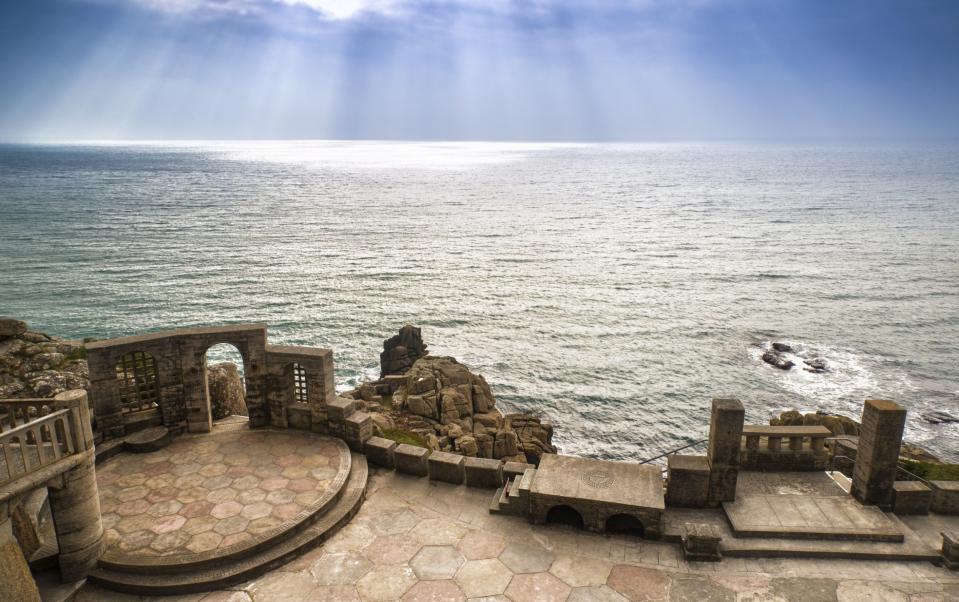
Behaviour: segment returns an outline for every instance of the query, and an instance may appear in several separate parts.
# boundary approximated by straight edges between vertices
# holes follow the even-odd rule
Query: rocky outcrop
[[[490,386],[482,375],[474,373],[453,357],[427,356],[420,329],[407,325],[395,336],[385,341],[380,363],[384,378],[378,381],[363,384],[344,395],[361,401],[365,410],[371,414],[375,430],[381,434],[394,429],[413,433],[430,448],[469,456],[537,463],[544,453],[557,453],[552,443],[553,427],[532,414],[511,414],[504,417],[498,408]]]
[[[398,334],[384,341],[384,350],[380,353],[381,378],[392,374],[405,374],[414,364],[417,360],[427,355],[427,346],[423,341],[420,328],[405,324],[400,330]]]
[[[787,343],[781,342],[771,342],[763,351],[761,357],[762,361],[776,368],[786,371],[790,370],[798,365],[804,370],[811,373],[821,374],[829,371],[829,366],[825,359],[814,355],[809,355],[809,351],[802,346],[798,349]]]
[[[245,402],[245,387],[243,378],[239,373],[236,365],[230,362],[226,362],[207,366],[207,377],[212,416],[215,421],[233,415],[247,415],[247,408]]]
[[[763,353],[762,359],[765,363],[782,370],[788,370],[794,367],[795,363],[787,358],[780,352],[774,350],[770,350]]]
[[[86,388],[89,383],[87,366],[82,342],[62,339],[29,330],[24,322],[3,317],[0,321],[0,398],[47,398],[70,389]]]

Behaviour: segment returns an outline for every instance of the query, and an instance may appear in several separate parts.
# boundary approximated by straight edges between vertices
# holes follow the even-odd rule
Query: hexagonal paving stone
[[[155,533],[160,534],[170,533],[178,530],[186,523],[187,519],[180,515],[168,515],[157,518],[149,529]]]
[[[242,504],[251,504],[265,500],[268,493],[258,488],[248,490],[239,492],[235,500]]]
[[[148,530],[142,530],[129,533],[121,538],[119,545],[120,549],[126,552],[131,552],[147,546],[151,543],[156,536],[156,534]]]
[[[563,556],[554,561],[549,571],[572,587],[600,586],[605,584],[613,564],[600,559],[578,556]]]
[[[210,510],[210,515],[218,519],[224,519],[238,515],[243,510],[243,505],[231,500],[217,504]]]
[[[252,520],[264,517],[269,515],[273,509],[273,506],[264,502],[257,502],[243,507],[240,514],[246,518]]]
[[[390,512],[385,512],[374,517],[370,521],[370,526],[376,533],[385,535],[405,533],[418,524],[420,520],[418,516],[409,509],[404,509]]]
[[[200,516],[202,517],[189,518],[181,528],[183,531],[191,535],[212,530],[214,526],[218,523],[218,520],[210,516]]]
[[[251,534],[245,531],[234,533],[225,536],[221,545],[225,547],[241,544],[246,544],[252,541],[253,537]]]
[[[233,516],[219,520],[217,524],[214,526],[213,530],[223,535],[228,535],[240,532],[245,530],[249,524],[249,520],[241,516]]]
[[[372,602],[384,602],[400,599],[416,582],[416,577],[411,568],[401,565],[376,566],[356,583],[356,589],[363,599]]]
[[[289,490],[299,493],[310,491],[317,487],[317,480],[310,478],[298,478],[290,481],[288,487]]]
[[[260,482],[258,478],[252,475],[249,475],[234,479],[232,486],[234,489],[242,491],[255,488]]]
[[[390,535],[386,536],[380,536],[373,540],[364,550],[364,555],[377,565],[400,564],[406,563],[419,551],[420,546],[403,535]]]
[[[229,486],[232,482],[232,478],[225,475],[221,475],[212,477],[211,477],[203,481],[203,487],[209,490],[219,489],[220,488]]]
[[[152,504],[144,499],[137,499],[127,502],[123,502],[119,504],[116,510],[116,513],[121,516],[132,516],[145,514]]]
[[[629,599],[621,595],[614,590],[605,585],[600,586],[580,587],[573,589],[566,602],[630,602]]]
[[[190,539],[191,536],[181,531],[171,531],[156,536],[150,544],[149,548],[161,553],[167,553],[172,552],[179,548],[183,547]]]
[[[147,487],[141,485],[123,489],[116,497],[122,502],[131,502],[145,497],[149,491]]]
[[[541,547],[512,542],[510,542],[499,556],[500,561],[515,573],[532,573],[548,571],[555,557],[553,553]]]
[[[206,500],[214,504],[219,504],[234,500],[238,497],[238,492],[232,488],[228,487],[212,490],[206,495]]]
[[[208,464],[202,467],[197,473],[205,477],[211,477],[218,476],[222,475],[226,473],[228,467],[224,464],[218,464]]]
[[[613,566],[607,579],[607,585],[631,600],[653,600],[665,598],[668,590],[670,581],[668,576],[661,571],[621,564]]]
[[[495,558],[505,549],[506,543],[505,538],[496,534],[485,531],[477,530],[473,530],[468,532],[456,546],[466,558],[472,560]]]
[[[215,504],[205,500],[184,504],[177,513],[188,518],[193,518],[203,516],[208,516]]]
[[[215,532],[209,531],[192,536],[185,546],[188,550],[194,553],[199,553],[215,549],[223,539],[221,535]]]
[[[198,501],[205,500],[209,492],[207,489],[196,487],[191,487],[191,488],[180,491],[176,497],[176,499],[182,503],[187,504]]]
[[[183,504],[175,500],[164,501],[155,503],[146,511],[153,516],[163,516],[177,513],[183,506]]]
[[[505,595],[515,602],[539,602],[566,601],[572,589],[556,577],[549,573],[542,573],[516,574],[506,589]]]
[[[411,567],[418,578],[422,580],[428,580],[451,579],[465,561],[462,555],[453,546],[423,546],[410,562]]]
[[[133,516],[125,517],[118,515],[119,519],[114,526],[115,530],[124,535],[143,530],[149,530],[155,520],[152,516],[144,514],[138,514]]]
[[[295,465],[284,468],[280,474],[284,477],[293,480],[308,477],[311,469],[301,465]]]
[[[272,491],[267,494],[265,501],[275,505],[292,503],[295,498],[295,493],[286,489],[281,489],[283,490]]]
[[[272,516],[267,516],[251,520],[251,521],[247,528],[247,532],[254,536],[258,536],[275,529],[284,523],[283,521]]]
[[[415,584],[402,598],[402,602],[456,602],[465,601],[466,597],[454,581],[447,580],[440,580],[436,581],[423,581]]]
[[[466,595],[471,598],[503,594],[513,576],[512,572],[496,558],[475,560],[466,561],[457,572],[454,579]]]
[[[455,545],[465,535],[467,531],[466,527],[447,518],[433,518],[421,520],[411,531],[411,535],[418,541],[426,545]]]
[[[265,491],[270,492],[285,489],[289,482],[288,479],[281,477],[273,477],[263,480],[258,486]]]
[[[337,553],[333,554],[325,554],[310,567],[310,572],[318,584],[325,585],[339,585],[354,584],[371,570],[373,565],[367,558],[357,553]]]

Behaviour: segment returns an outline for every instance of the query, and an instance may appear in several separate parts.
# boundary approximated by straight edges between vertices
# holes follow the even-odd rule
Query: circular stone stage
[[[138,454],[124,453],[96,467],[106,547],[100,565],[163,569],[203,564],[248,555],[312,521],[335,503],[351,471],[350,449],[340,440],[301,431],[263,429],[183,436],[161,450]]]

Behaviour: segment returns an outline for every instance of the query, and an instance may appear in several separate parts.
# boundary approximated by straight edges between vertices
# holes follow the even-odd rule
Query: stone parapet
[[[462,484],[465,479],[465,474],[464,465],[466,458],[462,455],[439,451],[433,451],[428,458],[428,471],[430,480],[446,482],[456,484]]]
[[[892,505],[893,512],[898,515],[924,515],[928,514],[930,507],[932,495],[932,490],[921,482],[917,481],[896,481],[893,488]]]
[[[394,450],[394,456],[397,471],[418,476],[425,476],[429,475],[428,458],[431,452],[427,449],[407,444],[398,444]]]

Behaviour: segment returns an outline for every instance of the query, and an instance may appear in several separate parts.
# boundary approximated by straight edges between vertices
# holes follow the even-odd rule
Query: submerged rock
[[[921,415],[924,420],[932,424],[955,423],[959,422],[959,416],[956,416],[944,411],[937,410],[922,413]]]
[[[783,356],[780,352],[771,350],[763,353],[762,359],[765,363],[782,370],[789,370],[795,366],[794,362]]]
[[[791,353],[795,351],[789,344],[781,342],[772,342],[772,349],[777,352],[784,353]]]
[[[804,366],[803,369],[808,372],[817,373],[824,373],[829,371],[827,362],[820,358],[812,358],[810,359],[804,359],[803,362]]]

